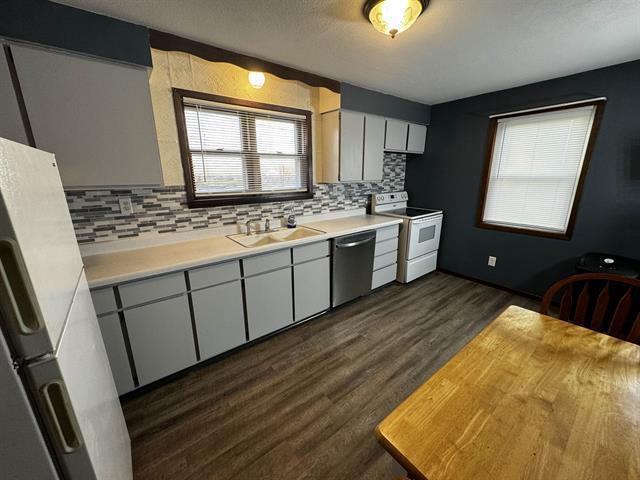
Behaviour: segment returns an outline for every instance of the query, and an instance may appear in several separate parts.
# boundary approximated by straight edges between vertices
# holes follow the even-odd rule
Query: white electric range
[[[398,255],[398,267],[396,280],[403,283],[407,283],[436,269],[438,250],[443,217],[443,211],[412,207],[408,206],[408,192],[391,192],[393,193],[371,194],[371,213],[396,217],[404,219],[400,229]]]

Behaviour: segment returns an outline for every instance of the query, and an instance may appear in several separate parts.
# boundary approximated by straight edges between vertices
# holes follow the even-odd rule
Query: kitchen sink
[[[249,248],[262,246],[306,238],[324,234],[324,232],[306,227],[300,226],[293,229],[283,228],[268,232],[264,232],[247,235],[244,233],[229,235],[227,237],[245,247]]]

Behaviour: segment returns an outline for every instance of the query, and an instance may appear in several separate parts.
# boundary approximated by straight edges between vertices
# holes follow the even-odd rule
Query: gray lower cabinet
[[[300,264],[294,266],[294,287],[295,309],[295,321],[301,320],[324,311],[328,309],[330,305],[330,257],[325,257],[319,259]]]
[[[134,389],[134,383],[120,323],[120,319],[118,313],[114,313],[97,318],[98,321],[108,358],[118,395],[122,395]]]
[[[194,341],[187,295],[182,295],[142,306],[125,310],[124,314],[138,378],[140,385],[144,385],[183,369],[196,363],[195,345]]]
[[[201,360],[209,358],[245,343],[245,326],[241,284],[238,280],[197,291],[191,292]]]
[[[249,331],[249,339],[252,340],[268,334],[293,323],[293,312],[291,266],[282,269],[250,277],[245,279],[245,289],[247,312],[247,319]]]

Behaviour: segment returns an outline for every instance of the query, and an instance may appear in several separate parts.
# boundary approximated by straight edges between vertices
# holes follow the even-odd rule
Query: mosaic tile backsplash
[[[377,182],[314,185],[314,198],[307,200],[188,209],[186,202],[186,192],[184,187],[140,187],[123,189],[81,190],[66,191],[67,200],[76,234],[79,243],[101,242],[137,236],[146,232],[165,233],[244,223],[248,220],[278,219],[288,215],[292,209],[295,215],[310,215],[366,207],[371,193],[404,190],[406,154],[386,153],[383,166],[383,181]],[[121,215],[119,204],[119,197],[131,197],[134,211],[133,215]]]

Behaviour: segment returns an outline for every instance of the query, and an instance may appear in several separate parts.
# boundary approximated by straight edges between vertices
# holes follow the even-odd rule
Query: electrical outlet
[[[496,265],[497,257],[493,256],[489,256],[488,259],[488,265],[492,267],[495,267]]]
[[[130,197],[120,197],[119,200],[120,212],[124,215],[132,215],[133,213],[133,208],[132,204],[131,199]]]

